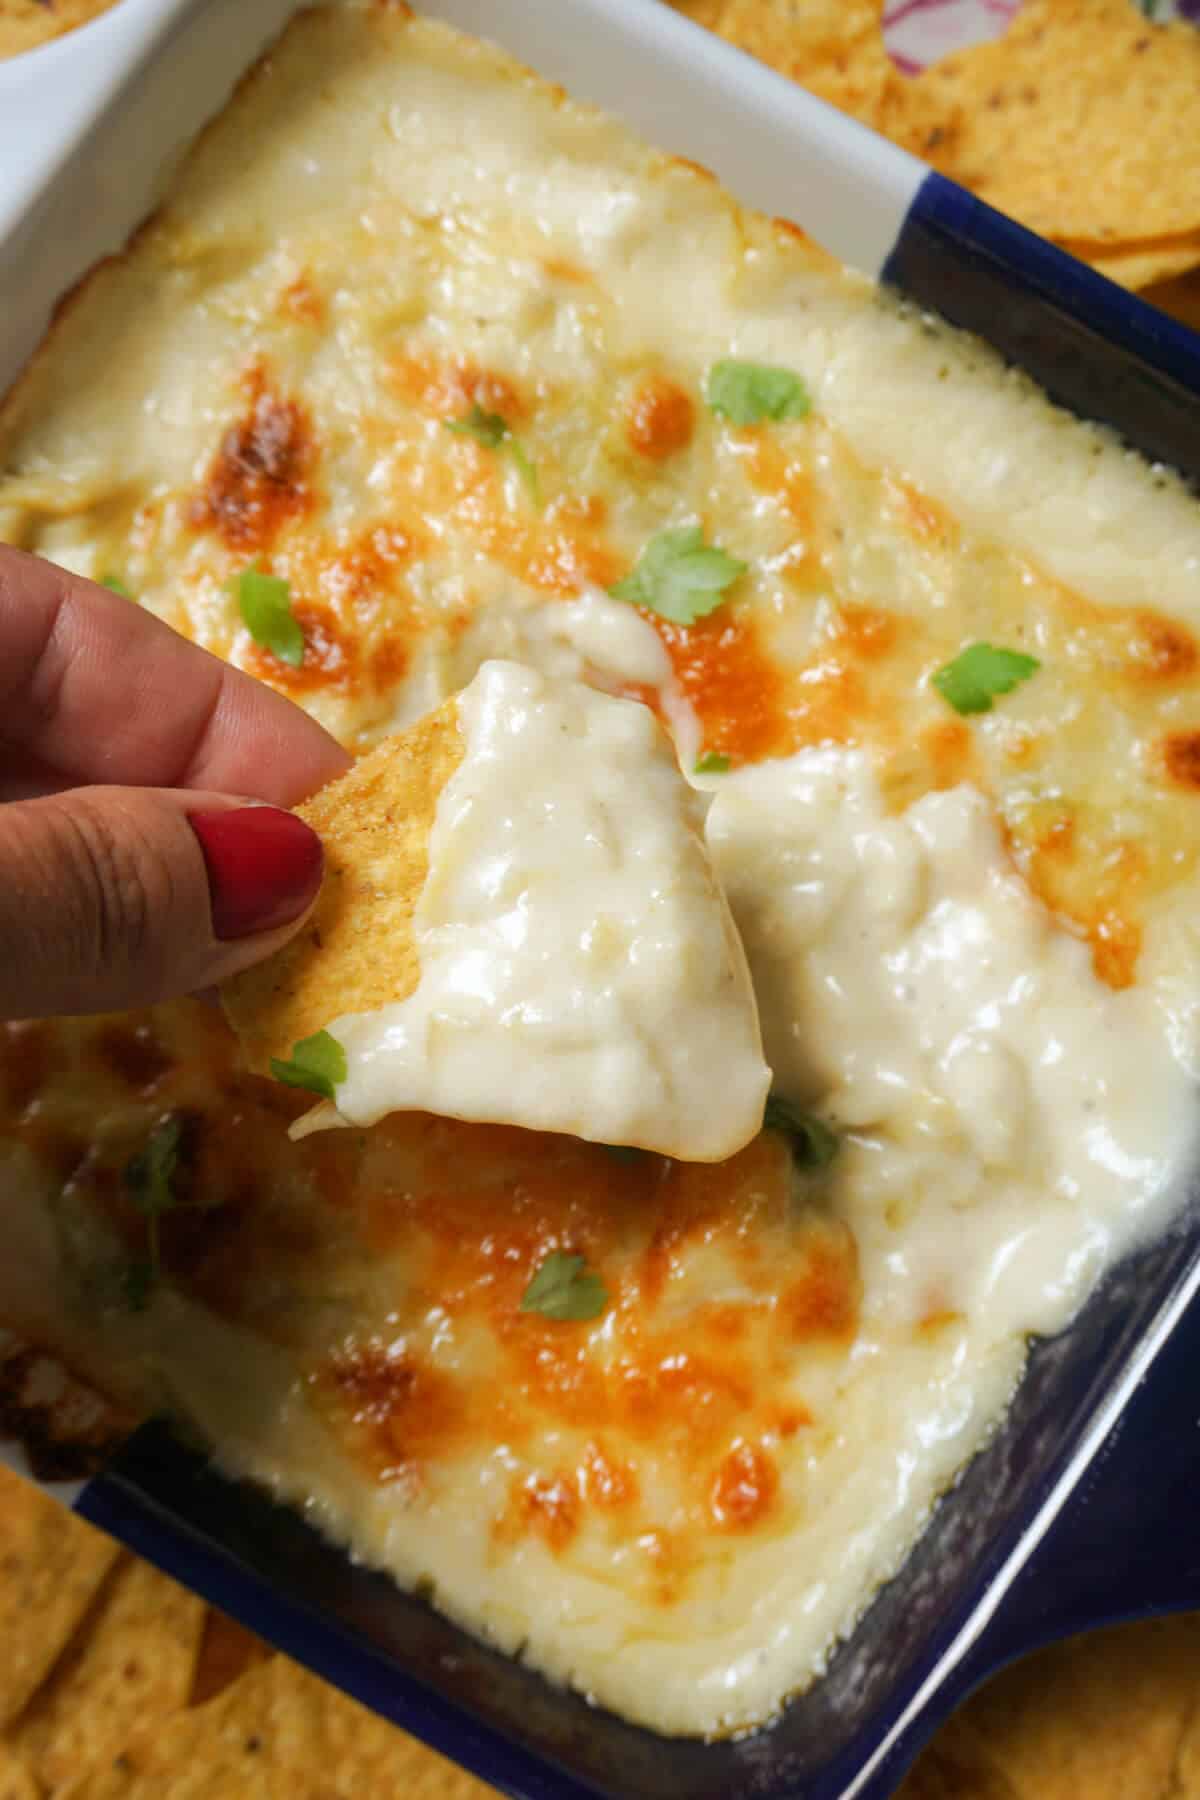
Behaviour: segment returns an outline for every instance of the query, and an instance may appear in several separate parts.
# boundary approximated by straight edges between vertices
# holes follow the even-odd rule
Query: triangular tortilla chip
[[[161,1721],[187,1705],[206,1611],[203,1602],[144,1562],[125,1561],[113,1572],[77,1641],[69,1647],[13,1729],[11,1743],[45,1787],[54,1790],[82,1768],[110,1757],[144,1724]]]
[[[412,919],[428,868],[427,846],[439,795],[465,752],[453,698],[405,732],[387,740],[297,811],[321,834],[325,850],[325,876],[318,902],[302,933],[280,952],[225,984],[221,998],[252,1070],[267,1074],[271,1057],[289,1059],[294,1045],[346,1012],[367,1012],[407,997],[417,985],[419,970]]]
[[[51,1501],[41,1492],[0,1467],[0,1691],[0,1729],[8,1726],[24,1709],[74,1635],[118,1556],[118,1545]]]
[[[933,98],[960,109],[961,128],[951,160],[939,166],[993,205],[1055,240],[1090,241],[1101,247],[1192,232],[1200,226],[1200,32],[1183,23],[1151,24],[1129,0],[1026,0],[1004,38],[951,55],[924,73],[914,84]]]

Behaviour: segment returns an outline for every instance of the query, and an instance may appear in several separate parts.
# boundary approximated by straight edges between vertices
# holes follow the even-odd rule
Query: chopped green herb
[[[265,574],[253,565],[231,581],[229,587],[237,599],[242,620],[256,642],[270,651],[280,660],[298,669],[303,664],[305,645],[303,631],[291,611],[289,583],[283,578]]]
[[[124,1173],[125,1187],[137,1209],[149,1218],[155,1218],[177,1204],[172,1185],[177,1169],[183,1122],[175,1116],[168,1116],[157,1125],[144,1146],[129,1162]]]
[[[134,598],[131,591],[121,578],[112,574],[107,574],[100,577],[100,584],[122,597],[128,599]]]
[[[511,436],[509,442],[509,450],[514,465],[531,501],[536,506],[540,505],[540,486],[537,471],[520,441],[515,436]]]
[[[710,409],[739,426],[755,424],[764,420],[781,421],[797,420],[807,416],[811,406],[810,397],[802,379],[789,369],[726,358],[714,364],[708,374],[706,397]]]
[[[536,1312],[549,1319],[564,1321],[592,1320],[603,1312],[608,1302],[607,1292],[599,1276],[587,1269],[585,1257],[555,1250],[546,1256],[529,1282],[519,1306],[522,1312]]]
[[[646,608],[673,622],[687,626],[716,610],[724,601],[725,591],[743,574],[748,566],[717,546],[706,545],[701,525],[665,529],[648,542],[633,572],[609,590],[613,598]]]
[[[540,487],[536,469],[520,441],[502,415],[486,411],[476,401],[462,419],[444,421],[446,428],[458,434],[470,436],[486,448],[497,449],[506,444],[517,472],[533,503],[540,504]]]
[[[933,685],[947,702],[960,714],[967,715],[991,711],[995,697],[1007,693],[1032,676],[1040,667],[1038,660],[1027,654],[979,642],[971,645],[932,675]]]
[[[127,1164],[124,1173],[124,1186],[134,1205],[146,1220],[146,1254],[127,1265],[122,1278],[122,1292],[125,1303],[132,1311],[144,1311],[161,1271],[160,1217],[178,1204],[173,1185],[177,1170],[183,1123],[178,1117],[168,1116],[156,1126],[143,1147]]]
[[[731,766],[730,756],[722,753],[710,751],[705,751],[698,757],[695,764],[694,771],[697,775],[712,774],[720,774],[728,772]]]
[[[343,1047],[327,1030],[322,1030],[295,1043],[291,1061],[270,1059],[270,1073],[279,1082],[313,1092],[333,1102],[336,1084],[346,1081],[348,1072],[346,1055]]]
[[[763,1121],[764,1129],[776,1131],[789,1138],[794,1162],[798,1167],[808,1169],[824,1167],[831,1163],[838,1152],[840,1141],[836,1133],[821,1119],[798,1108],[776,1095],[770,1095],[767,1101]]]
[[[457,434],[469,436],[486,448],[496,449],[510,436],[510,427],[502,415],[486,411],[476,401],[466,415],[459,419],[443,421],[446,429]]]

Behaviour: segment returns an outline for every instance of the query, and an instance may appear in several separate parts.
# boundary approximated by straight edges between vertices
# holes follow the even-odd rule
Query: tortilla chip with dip
[[[696,796],[681,775],[669,742],[647,707],[506,662],[486,662],[467,688],[426,720],[376,749],[300,811],[326,842],[327,876],[311,920],[284,951],[226,985],[225,1006],[253,1069],[323,1096],[323,1103],[291,1127],[293,1137],[340,1125],[370,1126],[391,1111],[419,1111],[561,1133],[701,1162],[729,1158],[759,1134],[769,1081],[745,955],[704,845]]]

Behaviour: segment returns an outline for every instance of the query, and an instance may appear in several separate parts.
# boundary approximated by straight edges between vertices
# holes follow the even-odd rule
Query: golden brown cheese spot
[[[790,520],[801,529],[813,566],[818,566],[825,520],[821,499],[810,460],[782,446],[777,437],[761,429],[747,428],[736,434],[736,439],[746,450],[746,471],[754,486],[777,501]]]
[[[832,1223],[823,1229],[811,1231],[805,1241],[803,1271],[782,1290],[779,1306],[790,1332],[798,1340],[827,1339],[849,1341],[857,1330],[861,1293],[857,1246],[848,1226]]]
[[[324,299],[308,273],[301,272],[282,291],[278,304],[278,310],[282,318],[300,324],[318,326],[325,322],[326,308]]]
[[[1090,944],[1096,976],[1115,990],[1130,986],[1135,979],[1142,942],[1140,913],[1149,873],[1146,848],[1137,842],[1110,839],[1102,833],[1091,833],[1084,844],[1079,816],[1068,807],[1063,806],[1035,812],[1013,842],[1014,854],[1033,892],[1068,925],[1074,925]]]
[[[1088,925],[1088,935],[1092,948],[1094,968],[1098,978],[1115,990],[1133,985],[1143,940],[1142,928],[1137,922],[1118,912],[1104,911],[1094,916]]]
[[[705,747],[743,763],[786,754],[796,746],[797,738],[789,713],[788,685],[776,662],[763,647],[752,616],[727,606],[690,626],[681,626],[648,614],[667,648],[680,687],[699,718]]]
[[[962,719],[950,719],[927,727],[922,736],[922,744],[925,751],[931,776],[931,785],[938,790],[950,789],[964,782],[979,782],[972,732]]]
[[[503,375],[465,358],[441,358],[429,353],[403,350],[392,357],[389,366],[390,381],[396,392],[411,406],[433,418],[456,419],[467,413],[474,404],[484,411],[497,414],[510,423],[525,416],[527,409],[515,386]]]
[[[246,651],[244,665],[250,672],[289,693],[300,694],[317,690],[350,693],[358,688],[361,676],[361,646],[351,622],[340,619],[333,609],[316,602],[293,600],[292,612],[304,635],[303,663],[297,668],[277,658],[269,648],[251,642]]]
[[[393,1244],[418,1257],[421,1293],[435,1293],[457,1336],[484,1327],[491,1347],[487,1376],[474,1388],[466,1429],[482,1446],[502,1437],[514,1452],[531,1451],[545,1432],[579,1434],[578,1466],[552,1480],[568,1480],[581,1512],[633,1507],[640,1501],[636,1465],[645,1455],[694,1496],[708,1491],[715,1459],[739,1436],[779,1431],[778,1380],[807,1345],[844,1346],[858,1313],[859,1277],[850,1234],[792,1214],[786,1150],[764,1137],[725,1165],[683,1165],[649,1155],[621,1163],[594,1146],[514,1131],[425,1120],[418,1126],[428,1187],[378,1194],[369,1208],[368,1230],[374,1256],[385,1261]],[[611,1329],[602,1355],[591,1340],[591,1328],[519,1311],[529,1276],[551,1247],[583,1253],[606,1285]],[[694,1271],[713,1266],[746,1296],[736,1301],[711,1301]],[[793,1432],[811,1420],[798,1402],[783,1423]]]
[[[582,285],[591,283],[593,279],[590,271],[562,257],[553,256],[542,259],[542,267],[546,275],[553,280],[558,280],[574,285]]]
[[[608,588],[619,579],[624,566],[604,535],[608,514],[607,502],[598,494],[564,497],[550,505],[540,526],[507,559],[512,569],[535,588],[567,598],[577,594],[589,585]]]
[[[319,1408],[338,1417],[377,1480],[421,1479],[426,1466],[444,1457],[463,1437],[467,1422],[467,1401],[458,1383],[425,1359],[409,1353],[397,1354],[380,1342],[346,1346],[310,1383]]]
[[[564,1474],[551,1477],[532,1476],[521,1482],[514,1481],[506,1514],[498,1521],[495,1536],[516,1538],[528,1530],[539,1537],[552,1552],[559,1553],[566,1549],[577,1533],[581,1520],[580,1496],[572,1479]]]
[[[949,541],[957,535],[957,526],[945,508],[911,484],[894,475],[886,477],[886,489],[897,520],[905,532],[922,544],[937,544]]]
[[[690,396],[681,386],[664,375],[653,373],[641,378],[630,396],[626,411],[625,428],[628,442],[634,451],[651,461],[661,461],[687,447],[692,438],[694,427],[694,405]]]
[[[901,628],[901,622],[897,615],[882,608],[854,604],[843,600],[839,606],[835,640],[851,653],[865,660],[874,661],[886,657],[895,649]]]
[[[1165,735],[1161,745],[1161,756],[1167,776],[1177,786],[1190,790],[1200,790],[1200,729],[1175,731]]]
[[[778,1493],[778,1474],[772,1458],[762,1447],[741,1441],[725,1457],[712,1484],[710,1495],[711,1514],[717,1526],[727,1531],[746,1532],[761,1524],[772,1509]]]
[[[1136,680],[1158,684],[1166,684],[1184,681],[1196,672],[1198,657],[1196,642],[1188,630],[1175,621],[1149,611],[1142,611],[1133,615],[1128,657],[1128,673]]]
[[[119,1411],[54,1359],[0,1332],[0,1437],[21,1444],[36,1479],[42,1482],[85,1480],[99,1473],[137,1421]]]
[[[579,1491],[588,1503],[603,1510],[610,1511],[628,1507],[639,1498],[637,1473],[633,1465],[610,1456],[595,1442],[589,1442],[585,1449],[583,1460],[577,1472]]]
[[[929,1339],[935,1338],[948,1331],[964,1325],[967,1318],[961,1311],[940,1307],[925,1314],[918,1322],[917,1331],[920,1336]]]
[[[686,171],[712,185],[717,185],[717,177],[710,169],[703,164],[691,158],[680,155],[672,155],[670,159],[673,166]]]
[[[286,522],[307,513],[313,504],[312,481],[317,457],[311,421],[300,403],[273,392],[260,368],[254,370],[246,380],[250,401],[246,414],[227,430],[192,509],[192,522],[202,528],[214,530],[229,548],[245,553],[268,549]]]

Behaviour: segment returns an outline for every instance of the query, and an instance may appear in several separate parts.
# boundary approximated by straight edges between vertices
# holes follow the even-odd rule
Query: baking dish
[[[1035,1555],[1050,1559],[1065,1527],[1055,1523],[1118,1417],[1132,1441],[1138,1406],[1170,1397],[1158,1382],[1129,1410],[1136,1384],[1180,1319],[1195,1279],[1188,1237],[1179,1231],[1115,1274],[1072,1333],[1041,1349],[1006,1427],[968,1472],[901,1576],[880,1598],[822,1682],[772,1731],[733,1745],[670,1744],[605,1718],[482,1649],[255,1498],[235,1494],[159,1430],[143,1433],[109,1474],[78,1497],[80,1507],[312,1663],[516,1794],[882,1794],[938,1711],[989,1663],[1030,1638],[1095,1612],[1164,1597],[1171,1571],[1158,1592],[1089,1594],[1039,1560],[1040,1577],[1018,1576]],[[837,251],[991,335],[1081,412],[1101,410],[1149,453],[1186,463],[1196,380],[1190,340],[924,173],[912,162],[646,1],[621,8],[580,0],[564,14],[517,4],[440,5],[431,10],[496,37],[548,74],[626,114],[650,136],[713,166],[743,198],[798,219]],[[160,161],[145,150],[157,118],[165,158],[183,135],[170,84],[186,69],[187,108],[210,111],[277,8],[248,8],[250,17],[125,0],[101,80],[96,37],[76,40],[81,69],[96,85],[96,121],[60,144],[12,201],[16,244],[2,270],[34,336],[38,313],[73,267],[39,281],[38,229],[53,230],[55,254],[70,258],[54,220],[75,215],[89,236],[82,261],[120,239],[149,198]],[[105,207],[104,181],[121,182],[120,146],[137,145],[137,178]],[[39,64],[13,65],[37,127]],[[1105,1528],[1101,1483],[1087,1515]],[[71,64],[56,56],[54,83],[71,81]],[[1172,1449],[1191,1445],[1166,1419]]]

